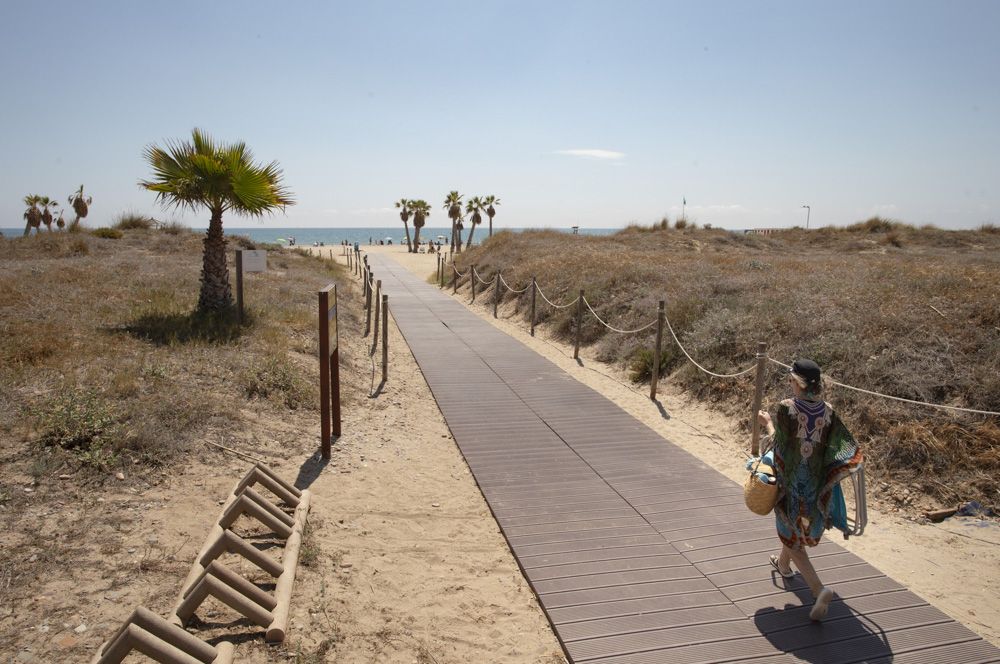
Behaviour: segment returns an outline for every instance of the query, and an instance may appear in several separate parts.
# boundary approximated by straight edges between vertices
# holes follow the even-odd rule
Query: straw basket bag
[[[758,459],[756,464],[752,468],[744,485],[744,497],[747,507],[753,512],[760,515],[767,515],[772,511],[776,502],[778,488],[776,483],[772,484],[761,481],[757,476],[758,471],[774,476],[774,468]]]

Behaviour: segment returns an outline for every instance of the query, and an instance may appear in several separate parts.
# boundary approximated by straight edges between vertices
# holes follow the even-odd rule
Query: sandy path
[[[955,517],[941,524],[923,524],[869,507],[869,525],[865,535],[845,542],[838,538],[838,542],[902,583],[941,610],[996,645],[1000,645],[1000,528],[996,523]],[[530,337],[522,320],[501,308],[499,320],[492,319],[492,308],[476,304],[470,309],[601,393],[659,433],[734,480],[742,483],[743,451],[749,445],[745,435],[738,431],[732,417],[698,403],[661,381],[660,398],[666,417],[647,397],[647,389],[631,387],[625,373],[601,363],[582,349],[583,369],[572,358],[572,347],[549,340],[544,328],[536,328],[536,337]],[[367,251],[386,253],[423,279],[435,273],[435,257],[427,254],[409,254],[395,247],[363,247]],[[458,297],[468,307],[467,297]]]

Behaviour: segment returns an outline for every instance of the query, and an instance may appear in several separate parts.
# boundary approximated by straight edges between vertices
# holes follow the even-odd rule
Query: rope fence
[[[684,347],[665,313],[664,301],[660,300],[657,318],[635,329],[623,329],[615,327],[600,317],[581,290],[577,298],[563,304],[557,304],[547,297],[533,276],[528,285],[519,290],[512,287],[504,278],[501,271],[496,272],[493,279],[484,280],[473,265],[462,274],[452,260],[453,290],[457,293],[458,279],[471,275],[472,301],[476,299],[475,280],[486,286],[485,293],[491,286],[495,288],[493,302],[495,318],[500,297],[499,286],[516,295],[531,291],[531,337],[535,334],[535,294],[539,295],[550,307],[559,310],[577,305],[574,359],[579,359],[580,332],[584,305],[598,322],[607,329],[618,334],[637,334],[656,327],[656,341],[653,358],[650,398],[655,400],[659,370],[659,360],[662,356],[661,341],[664,324],[674,343],[689,362],[706,375],[720,379],[735,379],[757,371],[758,383],[762,380],[764,366],[769,362],[788,370],[790,366],[767,356],[766,345],[762,345],[753,363],[746,368],[732,373],[717,373],[703,366]],[[1000,416],[1000,412],[933,403],[891,395],[846,384],[827,377],[823,378],[829,384],[848,390],[903,403],[949,411],[988,416]],[[443,272],[440,286],[444,287]]]

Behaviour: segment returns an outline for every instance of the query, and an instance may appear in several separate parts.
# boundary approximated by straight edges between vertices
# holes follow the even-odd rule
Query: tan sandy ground
[[[865,536],[844,542],[837,536],[836,540],[989,641],[1000,646],[1000,527],[994,522],[968,518],[951,518],[940,524],[921,523],[907,516],[869,507],[869,523]],[[736,428],[733,418],[694,401],[662,381],[659,396],[667,417],[648,398],[648,386],[632,387],[625,373],[591,358],[584,348],[581,352],[585,366],[580,368],[572,358],[572,348],[550,340],[543,327],[536,328],[536,337],[531,337],[524,322],[501,308],[499,320],[492,319],[492,307],[476,305],[470,309],[601,393],[676,444],[735,481],[742,482],[744,451],[749,447],[747,436]],[[434,255],[406,253],[405,248],[394,247],[363,247],[367,251],[386,253],[423,279],[435,273]],[[869,487],[869,503],[878,498],[876,487]],[[468,306],[468,297],[460,294],[458,299]]]

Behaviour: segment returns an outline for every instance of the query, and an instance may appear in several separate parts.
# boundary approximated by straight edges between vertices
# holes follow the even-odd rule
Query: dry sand
[[[869,505],[869,525],[864,536],[846,541],[836,540],[989,641],[1000,647],[1000,527],[997,522],[968,518],[951,518],[940,524],[922,523],[903,514],[880,510]],[[625,373],[598,361],[582,349],[583,368],[572,359],[572,348],[550,339],[543,326],[536,328],[536,337],[531,337],[524,322],[511,309],[501,308],[499,319],[493,320],[491,307],[471,305],[474,312],[564,369],[567,373],[596,390],[670,440],[735,481],[742,482],[744,452],[749,446],[748,437],[737,429],[734,418],[695,401],[662,381],[658,395],[665,414],[648,398],[648,386],[632,387]],[[420,277],[430,277],[435,271],[435,257],[431,254],[408,254],[404,247],[362,247],[366,251],[386,253]],[[869,504],[876,498],[877,487],[869,487]],[[468,298],[460,293],[459,299],[469,307]]]

